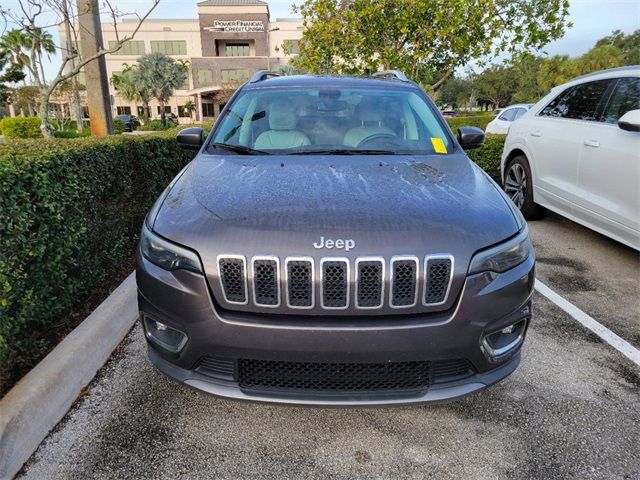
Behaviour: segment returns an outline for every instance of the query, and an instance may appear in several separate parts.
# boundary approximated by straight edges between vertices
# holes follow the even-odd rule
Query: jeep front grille
[[[416,306],[420,297],[423,306],[438,306],[447,303],[453,275],[454,259],[449,255],[427,256],[422,264],[417,256],[393,256],[388,264],[383,257],[359,257],[355,261],[342,257],[324,257],[318,263],[319,273],[315,272],[315,259],[308,257],[289,257],[282,259],[275,256],[254,256],[247,266],[245,257],[238,255],[219,255],[218,262],[220,286],[226,303],[245,305],[251,302],[256,306],[275,308],[284,304],[289,309],[314,309],[317,303],[321,310],[344,310],[353,304],[357,310],[380,309],[387,306],[393,309],[404,309]],[[316,293],[319,299],[316,303]]]
[[[287,302],[289,307],[294,308],[312,308],[314,305],[314,293],[313,282],[314,278],[313,271],[313,260],[305,258],[288,258],[286,262],[287,276]]]
[[[425,305],[439,305],[445,303],[447,299],[450,286],[453,269],[453,257],[449,256],[430,256],[425,259],[426,285],[425,289],[424,302]]]
[[[382,307],[384,295],[384,261],[381,259],[367,258],[361,258],[356,261],[356,274],[357,306],[360,308],[378,308]]]
[[[347,259],[336,259],[326,258],[321,261],[321,295],[322,307],[328,309],[335,309],[346,308],[349,303],[349,287],[350,283],[349,274],[349,264]]]
[[[254,257],[253,262],[253,274],[254,302],[258,305],[273,307],[279,306],[280,300],[278,275],[279,265],[279,260],[275,257]]]
[[[243,304],[247,303],[245,262],[244,257],[238,256],[220,256],[218,259],[218,264],[222,286],[226,301],[229,303]]]

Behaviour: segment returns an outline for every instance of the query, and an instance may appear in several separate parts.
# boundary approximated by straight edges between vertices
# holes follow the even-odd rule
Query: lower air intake
[[[241,390],[302,393],[306,392],[323,393],[357,393],[374,392],[389,393],[393,392],[424,391],[430,386],[430,361],[371,363],[326,363],[294,362],[239,359],[238,364],[239,385]]]

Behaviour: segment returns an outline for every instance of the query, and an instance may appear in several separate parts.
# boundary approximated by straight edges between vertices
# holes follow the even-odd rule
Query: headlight
[[[527,228],[525,227],[518,235],[510,240],[499,245],[477,253],[472,259],[468,273],[473,274],[481,272],[491,271],[500,273],[510,269],[525,261],[533,251]]]
[[[191,271],[197,273],[203,273],[200,261],[198,255],[192,251],[169,242],[161,238],[152,232],[147,226],[145,221],[142,230],[140,244],[141,251],[144,257],[154,264],[166,270],[173,270],[182,269]]]

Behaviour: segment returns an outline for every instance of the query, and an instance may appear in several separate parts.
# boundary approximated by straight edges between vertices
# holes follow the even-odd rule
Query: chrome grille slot
[[[292,308],[312,308],[314,304],[313,279],[313,260],[306,258],[288,258],[286,262],[287,276],[287,298],[288,306]]]
[[[347,308],[349,303],[349,264],[347,259],[340,259],[326,258],[321,261],[321,286],[322,290],[321,297],[322,307],[328,309],[336,309]]]
[[[227,303],[246,304],[247,302],[246,273],[245,268],[245,259],[241,256],[225,256],[218,258],[219,275],[222,288]]]
[[[367,309],[378,308],[382,307],[384,295],[384,263],[383,259],[375,258],[359,258],[356,262],[356,282],[357,288],[356,302],[358,308]]]
[[[391,282],[390,305],[396,308],[415,306],[417,300],[418,270],[418,259],[415,257],[394,257],[391,262]]]
[[[425,258],[425,273],[426,281],[424,299],[424,305],[439,305],[446,302],[449,291],[453,270],[453,257],[449,256],[430,256]]]
[[[253,257],[253,278],[254,300],[255,304],[264,306],[275,307],[279,306],[280,302],[279,283],[279,262],[277,257]]]

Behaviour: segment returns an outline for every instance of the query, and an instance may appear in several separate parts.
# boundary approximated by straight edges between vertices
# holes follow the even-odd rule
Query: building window
[[[145,50],[144,41],[139,41],[132,40],[125,42],[119,50],[113,53],[113,55],[141,55],[145,54]],[[117,41],[109,41],[109,49],[113,48],[117,45]]]
[[[212,85],[213,83],[213,74],[212,70],[198,70],[197,77],[198,82],[199,86],[205,86]]]
[[[164,108],[165,114],[169,114],[172,113],[171,106],[165,106]],[[161,115],[161,107],[159,106],[157,106],[157,114],[160,115]]]
[[[120,115],[131,115],[131,107],[129,106],[117,106],[117,114]]]
[[[178,116],[181,117],[185,118],[190,118],[190,114],[185,110],[185,106],[183,105],[179,105],[178,108]]]
[[[182,40],[177,40],[175,41],[151,41],[151,51],[168,55],[187,55],[186,41]]]
[[[222,82],[223,84],[240,82],[244,82],[250,78],[249,70],[245,69],[235,69],[231,70],[221,70]]]
[[[284,40],[282,44],[282,48],[287,55],[295,55],[299,54],[299,40],[295,39],[291,39],[289,40]]]
[[[203,103],[202,106],[202,111],[203,117],[214,117],[214,104],[208,103]]]
[[[227,43],[225,46],[225,56],[229,57],[242,56],[250,56],[250,48],[248,43]]]

